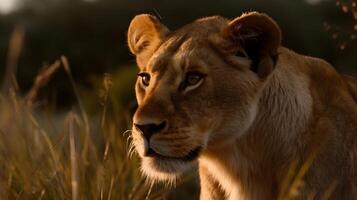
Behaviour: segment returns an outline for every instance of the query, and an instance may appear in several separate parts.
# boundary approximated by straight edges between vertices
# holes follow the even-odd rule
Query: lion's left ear
[[[239,48],[243,48],[247,55],[252,61],[251,69],[258,74],[261,78],[265,78],[271,73],[275,66],[278,56],[278,49],[281,44],[281,31],[279,27],[275,21],[268,16],[268,15],[256,12],[251,12],[242,15],[229,22],[228,27],[228,33],[230,38],[234,44],[239,46]]]

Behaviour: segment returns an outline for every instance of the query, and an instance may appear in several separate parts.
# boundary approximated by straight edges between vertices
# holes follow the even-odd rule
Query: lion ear
[[[137,61],[139,65],[146,65],[147,60],[151,57],[156,48],[161,44],[164,38],[168,35],[169,31],[167,27],[162,24],[157,18],[151,15],[147,14],[141,14],[134,17],[131,22],[129,26],[127,38],[128,40],[128,45],[131,52],[137,57]]]
[[[258,74],[261,78],[265,78],[274,69],[276,61],[278,57],[278,49],[281,44],[281,31],[279,27],[275,21],[268,16],[268,15],[256,12],[251,12],[245,14],[230,21],[228,27],[228,31],[230,39],[234,42],[234,45],[239,45],[238,49],[239,48],[243,48],[247,55],[252,60],[252,64],[251,69]]]

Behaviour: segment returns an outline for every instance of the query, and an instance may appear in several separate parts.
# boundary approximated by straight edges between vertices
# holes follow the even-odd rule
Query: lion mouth
[[[154,150],[151,148],[149,148],[146,154],[147,157],[152,157],[167,160],[178,160],[187,162],[195,160],[199,155],[202,149],[203,148],[199,146],[190,151],[187,155],[180,157],[165,156],[158,153]]]

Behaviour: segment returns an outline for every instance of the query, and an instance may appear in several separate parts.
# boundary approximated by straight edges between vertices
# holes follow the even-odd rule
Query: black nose
[[[137,124],[134,123],[134,126],[141,131],[141,132],[148,142],[149,142],[152,135],[161,131],[166,127],[166,121],[161,122],[163,123],[157,124],[152,123],[150,124],[145,124],[141,125]]]

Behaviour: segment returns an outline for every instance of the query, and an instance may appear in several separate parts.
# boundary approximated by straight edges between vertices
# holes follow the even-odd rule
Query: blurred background
[[[335,66],[339,72],[356,74],[355,59],[357,51],[357,24],[356,1],[352,0],[337,1],[333,0],[296,0],[292,1],[278,0],[226,0],[218,2],[211,0],[181,1],[177,0],[166,1],[159,0],[0,0],[0,74],[4,74],[8,54],[8,48],[11,35],[16,28],[21,29],[24,33],[23,47],[19,56],[16,73],[21,91],[27,91],[32,84],[33,78],[42,67],[63,55],[69,59],[75,79],[88,89],[92,88],[93,80],[97,76],[106,73],[114,74],[126,67],[135,67],[134,58],[128,51],[126,43],[126,32],[129,22],[138,13],[150,13],[157,16],[171,29],[175,29],[200,17],[214,15],[221,15],[231,19],[238,16],[243,12],[255,10],[268,13],[280,24],[284,36],[283,45],[300,53],[325,59]],[[57,100],[61,106],[68,106],[72,104],[74,99],[70,92],[70,86],[59,73],[55,78],[54,84],[47,88],[52,92],[46,95]]]
[[[197,0],[193,1],[175,0],[166,1],[162,0],[0,0],[0,80],[2,91],[0,98],[0,199],[184,199],[197,199],[198,191],[198,181],[195,173],[191,172],[177,185],[177,189],[170,189],[162,185],[153,185],[145,183],[145,178],[140,177],[138,161],[135,154],[130,158],[130,130],[130,111],[135,103],[134,86],[137,71],[134,58],[128,50],[126,42],[126,32],[131,19],[137,14],[148,13],[155,15],[172,30],[176,29],[200,17],[214,15],[221,15],[228,18],[233,18],[247,11],[256,11],[265,12],[275,19],[281,27],[283,34],[283,45],[299,53],[322,58],[334,65],[337,71],[352,75],[357,75],[356,57],[357,53],[357,2],[353,0],[212,0]]]

